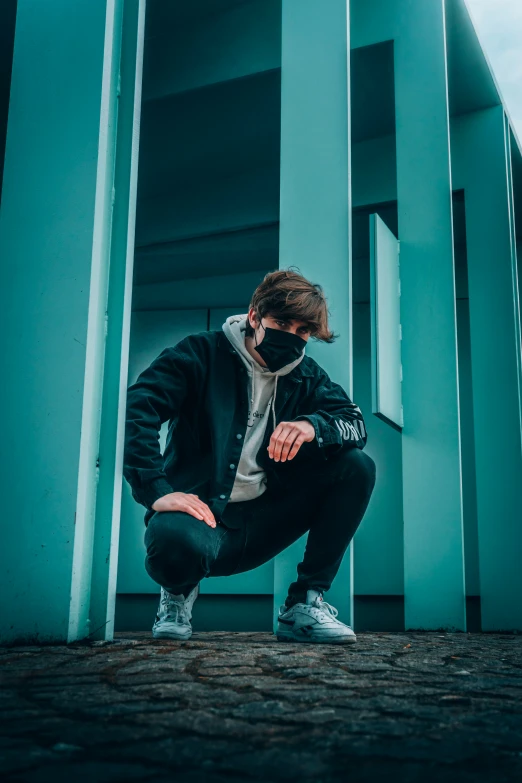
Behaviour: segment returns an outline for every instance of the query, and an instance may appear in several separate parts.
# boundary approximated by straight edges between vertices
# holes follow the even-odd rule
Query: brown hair
[[[293,271],[289,268],[267,273],[254,292],[249,307],[254,308],[258,321],[262,318],[267,316],[302,321],[306,322],[311,331],[310,336],[319,341],[331,343],[338,337],[328,327],[328,311],[326,299],[322,287],[318,284],[313,284],[297,272]],[[254,330],[247,321],[246,336],[253,336]]]

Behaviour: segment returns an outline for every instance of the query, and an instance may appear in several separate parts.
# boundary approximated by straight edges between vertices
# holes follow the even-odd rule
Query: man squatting
[[[248,314],[229,316],[220,328],[190,335],[164,350],[128,389],[124,473],[136,501],[146,507],[145,519],[146,571],[162,587],[159,607],[152,631],[154,638],[190,639],[192,610],[202,578],[238,574],[254,569],[277,555],[308,531],[305,553],[278,613],[277,640],[318,643],[350,643],[357,640],[353,629],[337,619],[338,610],[323,600],[341,564],[344,554],[366,511],[375,484],[376,464],[363,450],[368,439],[361,410],[315,360],[304,353],[309,337],[331,344],[338,336],[329,330],[327,304],[322,287],[287,269],[268,273],[253,293]],[[165,421],[170,422],[163,456],[159,447],[159,430]]]

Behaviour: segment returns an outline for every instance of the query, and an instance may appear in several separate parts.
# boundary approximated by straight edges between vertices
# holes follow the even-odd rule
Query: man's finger
[[[198,508],[198,512],[203,515],[204,519],[210,524],[214,527],[216,526],[216,522],[214,517],[210,509],[204,509]]]
[[[186,502],[187,506],[197,512],[197,514],[213,527],[216,525],[215,519],[211,511],[208,506],[201,501],[197,501],[191,498],[187,498]]]
[[[279,462],[282,458],[282,453],[288,438],[291,438],[293,443],[293,438],[295,434],[295,430],[289,425],[283,430],[281,434],[277,439],[274,451],[274,458]]]
[[[212,527],[216,527],[216,523],[211,520],[208,516],[206,516],[197,509],[187,504],[186,509],[186,513],[187,513],[205,522],[208,526]]]
[[[301,437],[301,432],[293,430],[295,431],[290,432],[283,444],[281,451],[281,461],[284,462],[288,459],[288,456],[295,445],[296,441]],[[296,454],[299,447],[299,445],[295,452]]]
[[[290,432],[285,432],[278,440],[275,451],[276,459],[278,461],[282,461],[283,456],[283,452],[285,448],[288,438],[292,436]]]
[[[269,457],[273,459],[274,444],[280,430],[280,423],[273,432],[270,438],[268,447]]]
[[[202,501],[196,499],[195,504],[203,513],[204,513],[210,516],[210,517],[214,522],[215,520],[214,516],[208,505]]]
[[[183,504],[174,510],[180,510],[184,513],[191,515],[203,521],[203,516],[198,510],[193,507],[189,503]]]
[[[190,503],[200,510],[203,514],[207,514],[212,519],[214,519],[214,516],[208,505],[198,498],[197,496],[195,497],[192,495],[186,495],[190,499],[189,502]]]
[[[287,459],[292,459],[298,452],[305,440],[304,435],[299,435],[294,442],[288,454]]]
[[[283,445],[281,454],[281,458],[283,461],[287,459],[296,442],[300,437],[301,433],[294,431],[287,437]]]
[[[269,444],[269,456],[273,459],[280,458],[282,444],[292,428],[291,424],[280,423],[273,432]]]

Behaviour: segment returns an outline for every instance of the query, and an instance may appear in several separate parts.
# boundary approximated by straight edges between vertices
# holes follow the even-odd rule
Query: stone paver
[[[271,633],[195,633],[189,642],[152,641],[148,634],[118,635],[116,642],[0,649],[0,772],[8,783],[148,781],[195,783],[228,783],[232,781],[312,781],[316,783],[365,783],[395,779],[404,783],[445,781],[502,783],[522,780],[522,636],[505,634],[381,633],[358,634],[358,643],[349,647],[278,643]]]

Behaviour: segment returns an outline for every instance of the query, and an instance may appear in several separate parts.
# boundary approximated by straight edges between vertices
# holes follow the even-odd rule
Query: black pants
[[[269,486],[260,497],[250,501],[228,503],[215,528],[185,512],[157,512],[150,518],[145,535],[147,572],[154,580],[172,593],[187,595],[203,577],[235,575],[250,570],[268,561],[309,531],[303,560],[297,565],[297,580],[290,583],[286,605],[305,600],[307,589],[328,590],[341,564],[343,556],[363,517],[375,484],[376,470],[374,461],[360,449],[350,448],[325,461],[297,459],[276,463],[283,485],[276,490]]]

